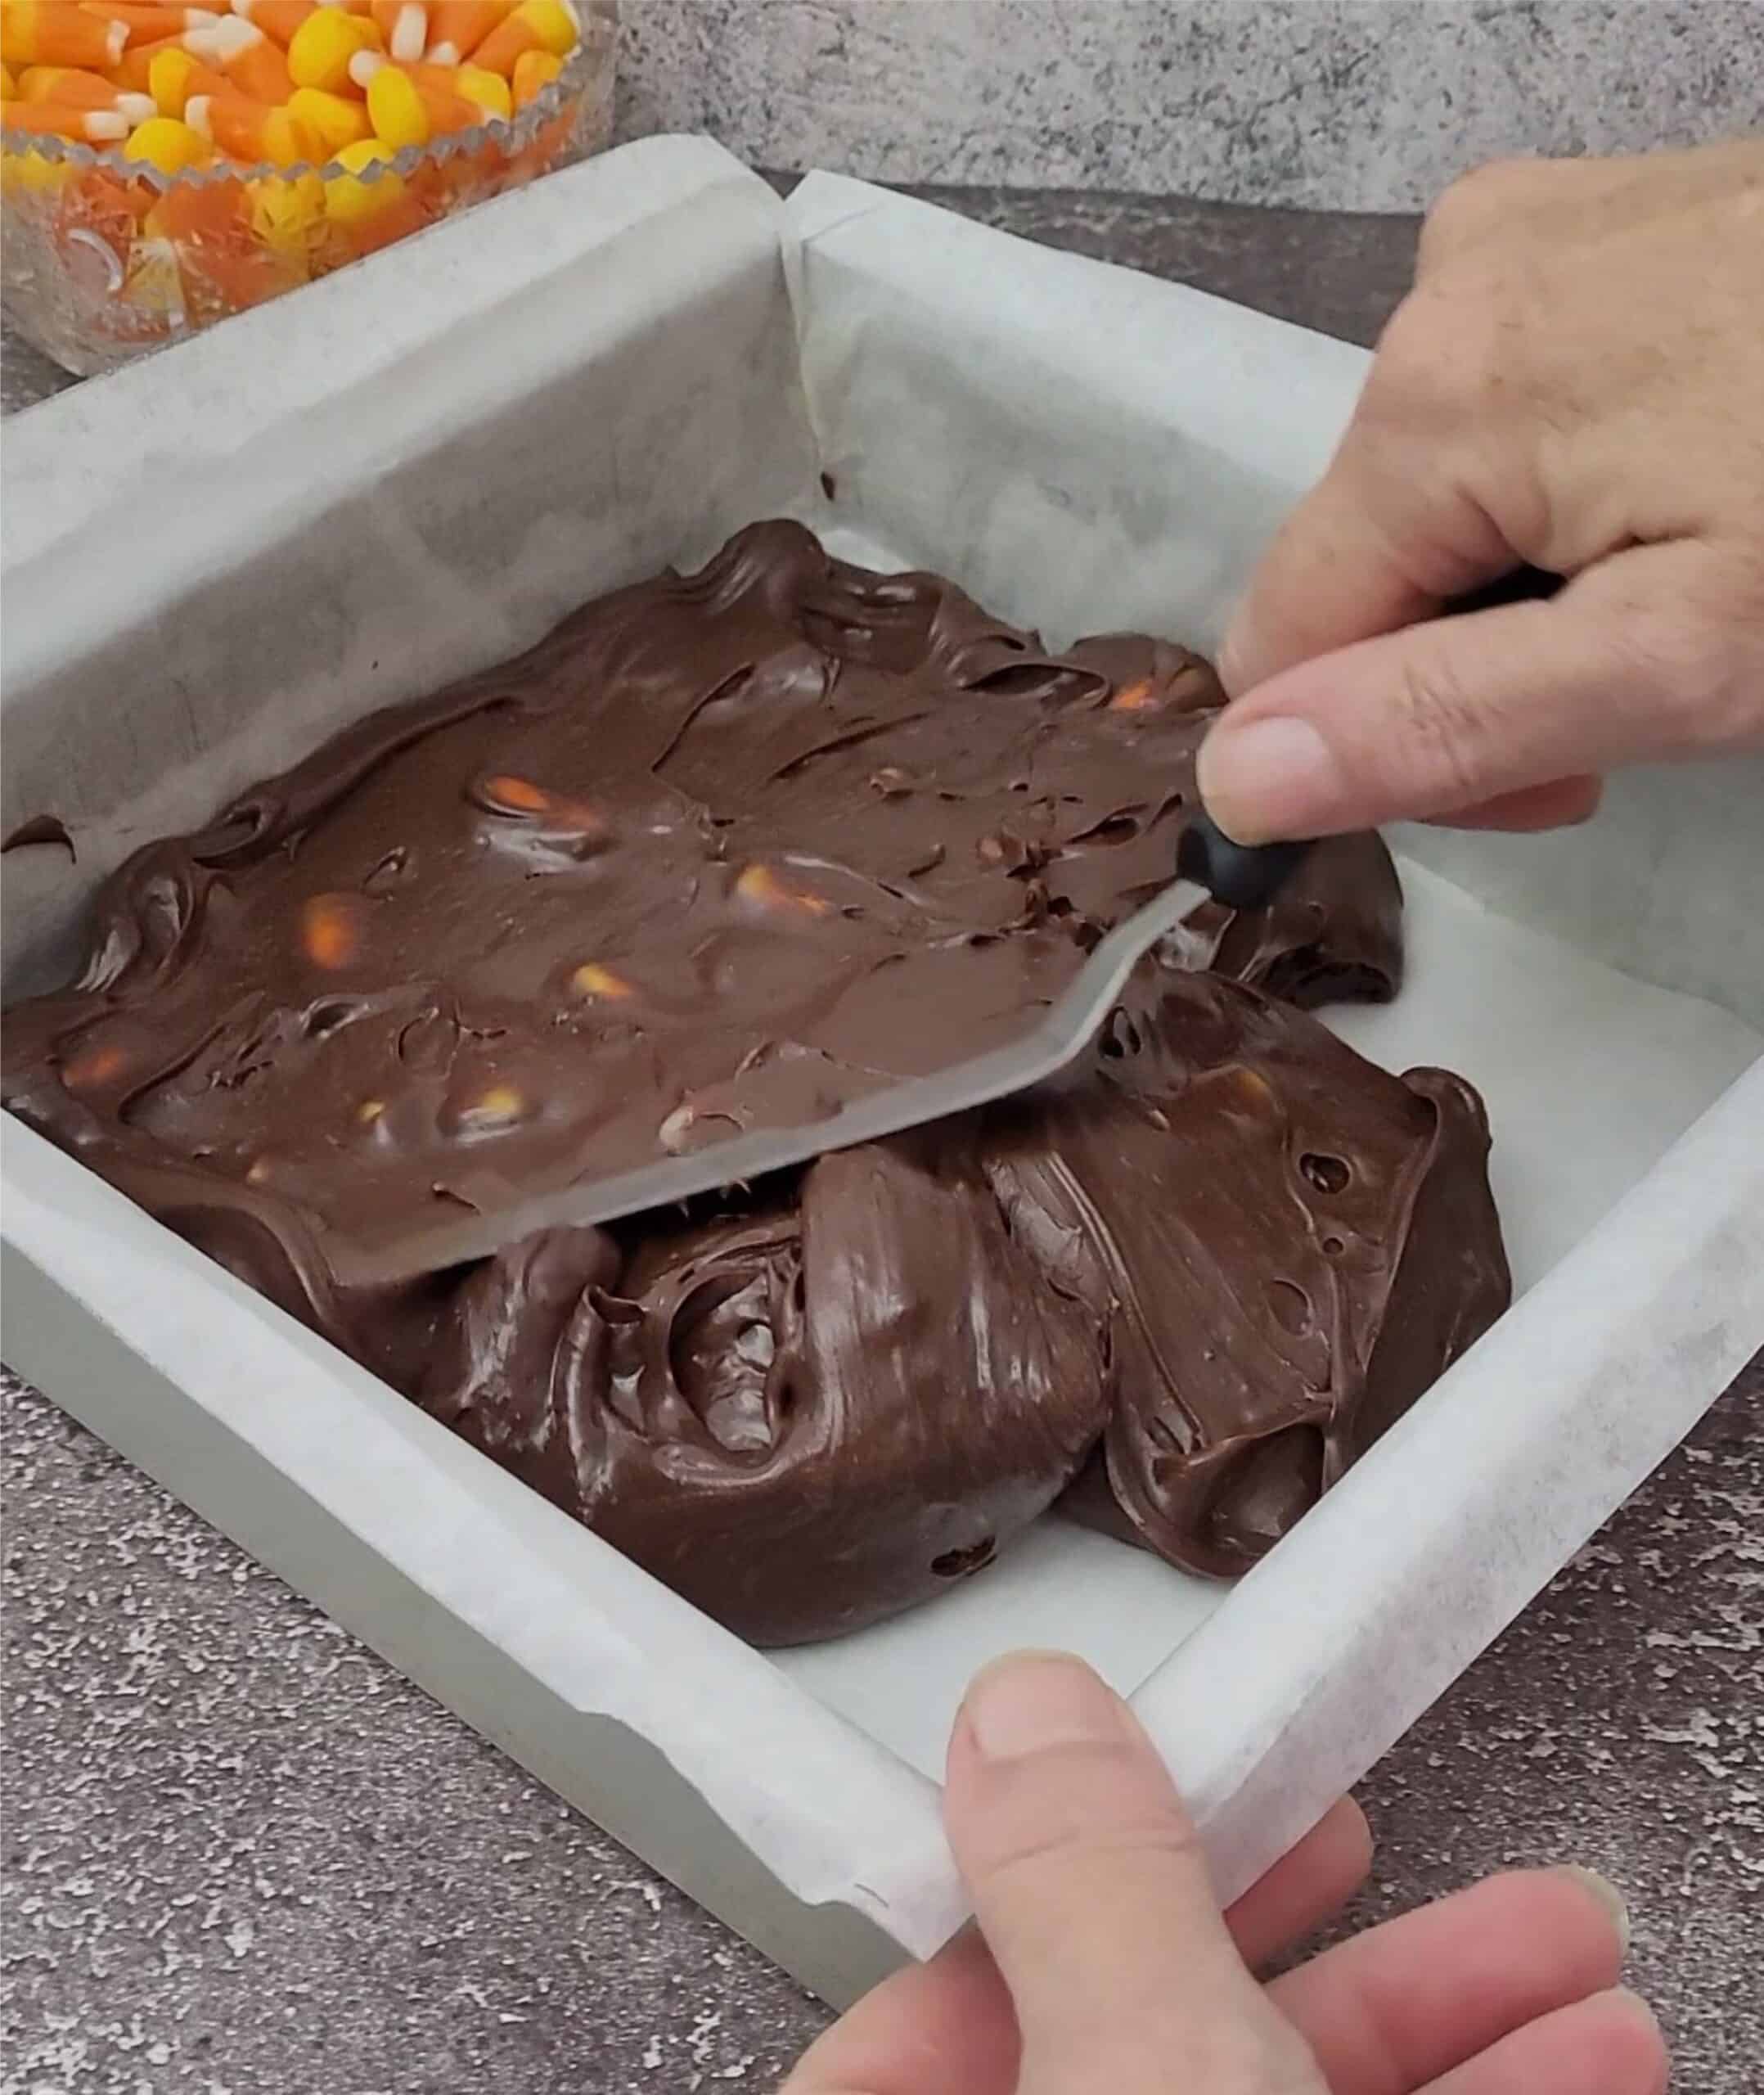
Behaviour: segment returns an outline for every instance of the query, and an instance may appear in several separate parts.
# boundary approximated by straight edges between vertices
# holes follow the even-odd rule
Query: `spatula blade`
[[[601,1224],[752,1181],[834,1151],[857,1146],[976,1108],[1045,1082],[1078,1058],[1095,1036],[1139,962],[1213,894],[1199,880],[1180,879],[1107,934],[1042,1016],[1017,1038],[925,1076],[903,1079],[847,1103],[830,1117],[796,1126],[743,1133],[639,1168],[540,1194],[493,1213],[464,1217],[380,1250],[336,1250],[337,1277],[350,1285],[383,1285],[488,1257],[542,1230]]]

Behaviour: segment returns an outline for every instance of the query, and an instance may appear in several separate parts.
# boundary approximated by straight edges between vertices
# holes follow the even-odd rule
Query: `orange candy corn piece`
[[[520,4],[485,37],[475,54],[475,63],[511,78],[516,61],[526,52],[542,49],[560,59],[572,52],[579,38],[574,20],[560,0],[520,0]]]
[[[286,50],[303,22],[316,11],[320,0],[244,0],[244,4],[235,5],[233,10]]]
[[[0,7],[0,42],[3,42],[7,61],[10,65],[60,65],[102,71],[118,64],[129,38],[126,23],[109,20],[63,0],[14,0]]]
[[[304,161],[317,165],[327,157],[323,139],[312,124],[286,109],[263,103],[230,86],[210,95],[192,97],[186,106],[185,120],[213,141],[223,153],[248,166],[265,163],[286,166]]]
[[[97,146],[119,144],[127,137],[129,128],[127,118],[116,111],[74,107],[47,101],[32,102],[16,101],[0,105],[0,121],[7,129],[40,137],[54,136]]]
[[[429,41],[425,56],[433,62],[442,65],[457,65],[470,59],[485,38],[511,13],[518,0],[431,0],[429,7]]]
[[[187,26],[183,7],[135,4],[135,0],[79,0],[82,11],[124,25],[129,45],[160,41],[181,34]]]
[[[80,69],[39,66],[28,69],[20,79],[18,99],[29,103],[52,102],[66,107],[94,110],[122,110],[137,122],[152,111],[141,108],[142,96],[116,85],[99,74]]]

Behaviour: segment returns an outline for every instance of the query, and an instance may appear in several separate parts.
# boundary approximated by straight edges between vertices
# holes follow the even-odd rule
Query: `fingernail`
[[[1587,1891],[1611,1918],[1618,1933],[1621,1945],[1627,1953],[1630,1940],[1631,1929],[1627,1904],[1618,1887],[1598,1872],[1578,1864],[1559,1864],[1559,1872],[1574,1881]]]
[[[1309,722],[1294,717],[1265,717],[1234,726],[1228,712],[1207,736],[1199,753],[1196,783],[1208,811],[1226,834],[1240,842],[1254,845],[1273,837],[1313,835],[1332,822],[1343,795],[1343,782],[1336,760],[1320,733]]]
[[[965,1698],[964,1710],[973,1741],[984,1758],[1008,1761],[1061,1746],[1117,1742],[1131,1735],[1123,1705],[1111,1690],[1083,1662],[1064,1652],[1033,1651],[1015,1653],[992,1662],[974,1678]]]

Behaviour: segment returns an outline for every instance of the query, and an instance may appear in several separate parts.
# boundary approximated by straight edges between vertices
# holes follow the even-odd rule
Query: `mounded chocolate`
[[[1359,1307],[1334,1341],[1266,1345],[1235,1395],[1131,1381],[1127,1299],[1207,1300],[1205,1282],[1164,1283],[1165,1232],[1087,1221],[1083,1286],[1064,1277],[1071,1223],[1051,1188],[1083,1183],[1115,1144],[1161,1203],[1221,1198],[1163,1158],[1229,1142],[1190,1102],[1172,1138],[1101,1052],[1103,1121],[1085,1123],[1069,1085],[1051,1098],[842,1156],[694,1216],[547,1235],[476,1268],[374,1291],[349,1285],[349,1253],[421,1230],[442,1203],[485,1206],[756,1124],[785,1124],[1004,1037],[1069,980],[1096,937],[1170,877],[1199,740],[1222,695],[1206,664],[1166,642],[1114,635],[1054,655],[930,575],[875,576],[832,561],[799,526],[744,531],[699,575],[667,575],[592,604],[527,656],[430,699],[374,714],[188,837],[137,852],[101,890],[88,963],[74,989],[7,1015],[5,1103],[734,1628],[771,1642],[827,1634],[886,1615],[978,1567],[1055,1497],[1109,1421],[1109,1463],[1139,1533],[1177,1560],[1238,1569],[1259,1528],[1289,1525],[1310,1474],[1222,1489],[1257,1440],[1314,1430],[1331,1476],[1366,1437],[1364,1421],[1412,1399],[1490,1298],[1487,1259],[1433,1269],[1458,1232],[1483,1253],[1486,1181],[1421,1162],[1422,1148],[1470,1156],[1471,1101],[1438,1109],[1361,1061],[1307,1021],[1256,998],[1205,1037],[1260,1025],[1258,1068],[1321,1068],[1372,1129],[1356,1226],[1397,1278],[1345,1287]],[[1394,990],[1401,898],[1383,845],[1363,836],[1321,847],[1271,909],[1191,923],[1170,961],[1230,972],[1300,1001]],[[1431,1287],[1445,1305],[1369,1395],[1305,1408],[1293,1377],[1361,1375],[1352,1350]],[[1224,1259],[1301,1289],[1321,1318],[1334,1298],[1293,1248],[1303,1210],[1267,1198]],[[1204,1011],[1167,968],[1143,1019],[1171,1083]],[[1449,1214],[1412,1260],[1398,1151]],[[1137,1415],[1172,1437],[1206,1488],[1132,1453]],[[1116,1243],[1143,1264],[1104,1288]]]
[[[1099,1045],[1099,1067],[1023,1113],[1022,1151],[1006,1167],[1041,1231],[1059,1229],[1072,1248],[1062,1277],[1105,1312],[1115,1390],[1099,1459],[1069,1499],[1069,1509],[1197,1573],[1228,1578],[1248,1570],[1507,1307],[1511,1285],[1487,1176],[1489,1131],[1479,1097],[1458,1076],[1429,1068],[1395,1077],[1369,1063],[1316,1021],[1225,980],[1142,970]]]
[[[988,1187],[973,1129],[958,1128],[830,1156],[744,1211],[708,1219],[548,1233],[479,1268],[462,1287],[435,1358],[407,1384],[425,1404],[706,1611],[759,1643],[797,1642],[850,1630],[930,1597],[982,1566],[1049,1504],[1096,1441],[1109,1406],[1106,1349],[1090,1307],[1050,1288]]]

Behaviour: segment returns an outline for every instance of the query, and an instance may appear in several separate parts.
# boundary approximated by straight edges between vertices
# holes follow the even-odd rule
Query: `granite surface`
[[[706,130],[756,164],[826,166],[883,181],[1065,186],[1359,210],[1420,208],[1454,176],[1481,160],[1510,154],[1633,151],[1764,127],[1764,24],[1758,0],[622,0],[621,130]]]
[[[790,1980],[45,1401],[9,1379],[0,1382],[0,1515],[4,1515],[3,2008],[0,2008],[0,2095],[465,2095],[468,2089],[608,2095],[767,2087],[826,2017]],[[1678,2051],[1677,2095],[1747,2095],[1764,2048],[1764,1711],[1757,1688],[1764,1633],[1764,1354],[1692,1437],[1372,1775],[1361,1791],[1380,1840],[1375,1878],[1351,1918],[1370,1920],[1508,1863],[1576,1859],[1622,1886],[1634,1908],[1633,1979],[1658,2006]],[[1400,293],[1413,248],[1413,221],[1241,210],[1114,196],[968,192],[938,197],[1016,232],[1128,262],[1367,341]],[[8,405],[22,363],[7,345]]]

